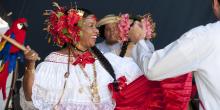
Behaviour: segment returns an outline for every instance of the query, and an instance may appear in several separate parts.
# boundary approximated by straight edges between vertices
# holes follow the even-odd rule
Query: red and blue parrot
[[[16,47],[10,43],[3,39],[2,39],[0,43],[0,90],[2,90],[3,98],[5,101],[6,97],[6,84],[9,73],[10,73],[15,70],[16,65],[16,61],[18,57],[22,57],[22,53],[21,50]],[[24,18],[19,18],[13,22],[11,27],[6,31],[5,35],[17,41],[18,43],[23,44],[24,44],[26,36],[27,22],[28,21]]]

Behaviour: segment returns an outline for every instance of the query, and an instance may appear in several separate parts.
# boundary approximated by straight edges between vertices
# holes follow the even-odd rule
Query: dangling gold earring
[[[80,29],[79,35],[81,39],[83,37],[83,33]]]

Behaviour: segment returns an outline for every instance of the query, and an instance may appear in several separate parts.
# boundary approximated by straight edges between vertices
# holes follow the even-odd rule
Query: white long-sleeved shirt
[[[91,100],[92,95],[89,88],[91,83],[94,79],[94,70],[92,64],[86,64],[84,70],[87,73],[83,73],[83,70],[77,65],[70,65],[69,70],[70,68],[70,75],[66,83],[66,89],[64,90],[64,94],[59,105],[58,103],[59,110],[114,110],[115,104],[112,99],[112,95],[107,87],[109,83],[113,82],[113,78],[111,76],[102,66],[99,60],[97,58],[94,64],[96,68],[95,70],[97,74],[96,78],[98,87],[98,93],[100,97],[100,103],[94,104]],[[36,107],[40,110],[52,110],[55,104],[57,104],[60,98],[62,93],[65,80],[64,75],[67,71],[68,60],[68,56],[57,52],[53,52],[47,56],[45,60],[37,66],[35,73],[35,77],[34,82],[32,89],[32,97],[33,105],[32,102],[27,102],[24,97],[23,90],[20,90],[20,100],[21,105],[24,110],[35,110]],[[115,55],[111,53],[106,53],[105,56],[110,62],[115,72],[117,79],[125,75],[128,84],[130,83],[143,74],[138,67],[133,61],[134,60],[124,59]],[[84,75],[87,74],[88,78]]]
[[[195,71],[195,74],[194,74],[198,91],[199,92],[199,96],[206,110],[220,110],[220,21],[208,24],[205,26],[200,26],[193,29],[189,31],[184,34],[177,40],[170,44],[164,48],[153,52],[149,49],[148,45],[141,39],[134,48],[132,55],[134,59],[141,69],[149,79],[154,80],[162,80],[164,79],[182,75],[183,74],[191,71]],[[200,104],[200,109],[202,110],[202,106]]]

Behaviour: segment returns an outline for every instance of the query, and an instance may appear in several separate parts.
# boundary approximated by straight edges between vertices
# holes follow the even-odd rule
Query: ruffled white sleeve
[[[51,109],[58,101],[62,93],[63,87],[65,81],[64,75],[67,71],[67,65],[65,61],[67,61],[67,57],[57,55],[53,53],[51,54],[45,58],[45,61],[39,64],[36,69],[34,83],[32,89],[32,100],[35,107],[41,110],[44,109],[44,110]]]
[[[42,63],[38,65],[36,70],[34,83],[32,89],[32,97],[33,103],[36,108],[43,109],[50,109],[46,107],[50,107],[48,104],[52,106],[52,104],[57,103],[53,101],[55,101],[59,98],[58,94],[56,94],[55,90],[53,95],[52,92],[55,85],[59,85],[60,86],[58,90],[59,91],[63,90],[62,89],[63,81],[57,81],[59,80],[63,80],[60,78],[58,78],[58,75],[52,75],[58,73],[55,71],[60,71],[57,65],[57,69],[56,67],[56,63],[46,62],[42,62]],[[64,76],[59,76],[62,77]]]

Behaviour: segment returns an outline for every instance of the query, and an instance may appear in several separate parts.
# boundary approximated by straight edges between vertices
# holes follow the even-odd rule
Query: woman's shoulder
[[[49,67],[55,67],[60,65],[58,64],[67,64],[68,59],[67,55],[64,55],[57,52],[52,52],[47,56],[46,56],[44,60],[38,64],[36,69],[38,70],[39,69],[46,68],[44,69],[48,68],[49,70]]]
[[[68,62],[68,55],[60,53],[61,52],[51,52],[44,60],[44,61],[38,64],[36,70],[36,74],[37,72],[38,76],[41,76],[43,74],[48,74],[52,73],[56,74],[55,73],[59,74],[59,72],[63,73],[61,72],[66,71],[67,66]]]
[[[54,62],[59,61],[65,61],[63,60],[67,59],[68,56],[64,54],[62,54],[58,52],[51,52],[44,60],[44,62],[49,62],[47,61],[51,62],[49,61],[56,61]]]
[[[50,53],[44,60],[44,62],[48,62],[61,63],[68,63],[68,53],[65,53],[65,52],[61,50],[62,51],[55,51]],[[74,56],[70,55],[71,58]]]

